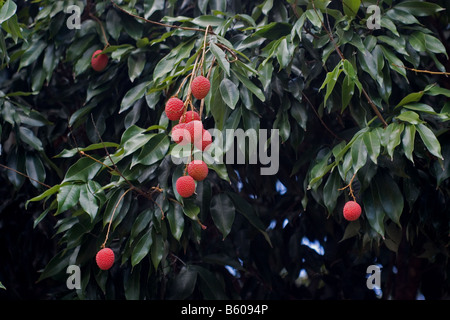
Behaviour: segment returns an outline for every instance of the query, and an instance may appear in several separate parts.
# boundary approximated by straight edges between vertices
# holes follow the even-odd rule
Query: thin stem
[[[107,38],[105,30],[102,23],[99,18],[98,18],[94,15],[91,13],[89,13],[89,16],[95,20],[100,26],[103,36],[106,46],[102,49],[105,50],[108,46],[109,48],[110,44]]]
[[[340,191],[344,190],[348,188],[349,188],[349,192],[350,196],[354,199],[352,200],[356,202],[356,196],[355,198],[354,193],[352,187],[353,180],[354,180],[356,176],[356,172],[355,172],[350,181],[348,185],[342,188],[338,189]]]
[[[12,171],[29,179],[49,189],[51,188],[50,186],[35,179],[21,172],[7,166],[2,164],[0,164],[0,167],[2,167],[8,170]]]
[[[327,33],[330,40],[333,44],[336,52],[337,52],[340,57],[342,61],[346,60],[343,54],[337,45],[334,41],[334,38],[331,32],[327,28],[317,12],[315,5],[314,0],[312,0],[312,2],[313,8],[322,25],[324,29]],[[362,93],[363,93],[374,112],[383,124],[385,129],[388,125],[378,109],[364,88],[361,88]]]
[[[112,0],[109,1],[114,5],[112,6],[114,6],[123,12],[131,16],[146,22],[160,26],[185,30],[197,31],[200,32],[206,32],[204,31],[206,30],[197,28],[185,27],[174,25],[165,24],[160,22],[155,21],[146,19],[137,15],[131,13],[125,10],[118,5]],[[215,33],[211,30],[208,31],[211,35]]]
[[[406,69],[407,70],[408,70],[421,73],[425,73],[437,75],[446,75],[446,76],[450,75],[450,72],[443,72],[433,71],[410,68],[405,66],[400,66],[393,63],[392,64],[393,66]]]
[[[105,248],[106,244],[106,243],[108,239],[113,218],[118,207],[120,203],[123,199],[126,194],[133,189],[131,188],[129,188],[123,193],[117,202],[115,206],[109,222],[109,223],[106,235],[105,240],[101,246],[101,248]]]
[[[320,116],[312,103],[306,95],[302,92],[302,95],[306,100],[321,123],[328,132],[334,137],[339,140],[344,140],[338,136],[328,127]]]

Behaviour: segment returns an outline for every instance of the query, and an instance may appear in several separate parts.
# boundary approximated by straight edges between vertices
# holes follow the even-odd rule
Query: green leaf
[[[343,8],[345,15],[347,15],[349,17],[354,17],[356,16],[358,11],[361,4],[361,0],[343,0],[342,3]]]
[[[233,64],[232,72],[246,88],[254,94],[259,99],[263,102],[265,101],[265,96],[262,90],[253,83],[243,71],[239,68],[233,68],[237,64]]]
[[[0,24],[9,19],[15,14],[17,9],[17,5],[11,0],[7,0],[3,5],[1,8],[0,13]]]
[[[384,238],[384,234],[385,230],[383,220],[384,222],[385,213],[383,209],[380,197],[378,193],[378,189],[373,185],[371,185],[370,188],[363,193],[363,199],[364,209],[365,215],[372,229],[378,233]]]
[[[84,211],[91,217],[91,221],[95,221],[94,220],[98,212],[99,207],[97,198],[94,193],[101,188],[100,184],[94,181],[90,180],[80,188],[79,202]]]
[[[381,45],[379,45],[382,51],[385,58],[388,62],[391,69],[399,73],[404,77],[406,78],[406,69],[401,67],[405,66],[404,65],[402,61],[398,58],[395,55],[392,51],[385,47]]]
[[[211,51],[216,58],[217,63],[218,63],[222,70],[224,70],[228,77],[230,74],[230,64],[226,58],[226,56],[223,50],[218,47],[215,43],[211,43],[210,47],[209,47]]]
[[[188,298],[193,292],[196,285],[197,277],[197,271],[193,268],[188,265],[183,267],[173,280],[172,285],[169,290],[168,299],[173,300],[180,300]]]
[[[405,111],[396,117],[399,120],[410,123],[411,124],[418,124],[423,122],[420,119],[419,114],[413,111]]]
[[[136,164],[151,165],[164,158],[167,153],[169,149],[170,141],[165,133],[161,133],[153,136],[151,138],[145,145],[142,149],[136,161],[132,163],[132,168]]]
[[[222,234],[224,240],[231,230],[232,225],[235,217],[235,208],[233,203],[226,193],[222,193],[214,195],[211,201],[210,212],[211,210],[211,215],[216,226]]]
[[[238,88],[236,84],[230,80],[226,78],[224,78],[221,82],[219,87],[221,95],[223,100],[230,108],[234,110],[236,105],[239,100],[239,92]]]
[[[19,136],[22,141],[27,144],[34,148],[35,150],[39,151],[43,151],[42,142],[35,135],[32,130],[31,130],[26,127],[21,127],[23,126],[19,127]]]
[[[104,143],[100,143],[92,144],[87,147],[79,148],[75,148],[68,150],[66,149],[61,152],[57,155],[52,158],[70,158],[76,155],[80,151],[85,151],[83,152],[89,151],[107,148],[118,148],[119,144],[111,142],[102,142]]]
[[[392,179],[390,175],[385,173],[381,174],[377,174],[374,178],[373,183],[377,190],[381,204],[386,215],[394,222],[401,227],[400,222],[400,217],[403,211],[404,203],[403,197],[401,192],[396,182]]]
[[[236,194],[231,192],[227,192],[227,194],[232,200],[235,206],[236,210],[240,213],[256,228],[262,233],[268,243],[272,248],[272,244],[269,236],[263,223],[258,216],[255,211],[252,205],[240,196]]]
[[[280,65],[280,70],[286,68],[292,60],[294,51],[294,46],[291,46],[288,42],[286,37],[283,37],[277,49],[276,53],[277,59]]]
[[[78,181],[87,182],[93,179],[97,173],[102,167],[102,164],[95,161],[89,158],[85,157],[80,159],[68,169],[63,182],[72,181]]]
[[[170,203],[169,210],[166,215],[172,235],[178,241],[180,241],[181,236],[184,230],[184,221],[183,210],[182,206],[178,204],[174,204]]]
[[[151,246],[153,241],[151,231],[151,229],[144,233],[134,247],[133,252],[132,250],[131,262],[133,267],[140,263],[143,258],[148,255]]]
[[[291,32],[292,28],[292,25],[288,23],[276,22],[271,22],[271,23],[263,25],[260,27],[258,29],[252,36],[253,37],[261,37],[266,38],[270,40],[275,40],[287,35]]]
[[[428,127],[423,124],[420,124],[416,125],[417,132],[418,132],[424,144],[430,153],[442,160],[443,160],[443,158],[441,152],[441,146],[438,140],[433,132]]]
[[[341,111],[342,113],[349,104],[354,93],[355,81],[348,75],[346,75],[343,81],[342,86],[342,92],[341,97],[342,95],[342,102]]]
[[[62,186],[58,184],[48,189],[39,195],[30,199],[26,202],[25,208],[26,208],[29,202],[33,202],[40,201],[58,192],[61,187]]]
[[[421,92],[417,92],[411,93],[406,96],[396,105],[394,109],[399,108],[397,107],[403,106],[410,103],[419,101],[422,97],[424,93],[424,91],[419,91]]]
[[[324,21],[322,12],[319,10],[309,9],[305,11],[305,15],[308,20],[317,28],[320,29],[322,26],[322,21]]]
[[[74,184],[68,184],[66,185],[62,185],[58,191],[57,198],[58,204],[58,208],[56,214],[58,214],[68,210],[74,207],[78,202],[82,185]]]
[[[354,170],[354,172],[356,172],[366,164],[367,159],[368,151],[362,137],[358,137],[360,138],[356,139],[351,147],[352,162],[352,166]]]
[[[30,47],[25,51],[21,58],[20,63],[19,70],[23,68],[24,67],[28,66],[35,61],[36,61],[46,47],[47,45],[45,41],[41,40],[37,40],[37,41],[32,43]]]
[[[25,162],[27,175],[31,178],[38,181],[43,183],[45,180],[46,176],[46,172],[43,164],[40,158],[32,154],[28,154],[26,157],[26,161]],[[30,179],[31,184],[37,188],[41,187],[42,186],[38,183]]]
[[[404,1],[394,6],[393,8],[404,11],[411,14],[415,16],[426,16],[431,15],[440,11],[445,10],[445,9],[434,3],[423,1]]]
[[[380,143],[381,145],[380,138],[376,131],[368,131],[363,134],[362,137],[363,140],[368,152],[368,154],[373,163],[377,164],[377,159],[379,155],[380,151]]]
[[[147,88],[151,82],[150,81],[146,81],[146,82],[141,83],[134,87],[129,90],[122,99],[121,106],[119,113],[121,113],[129,109],[134,103],[145,95]]]
[[[403,149],[406,157],[412,162],[414,163],[413,158],[414,142],[415,140],[416,128],[414,125],[408,124],[405,127],[405,128],[402,140]]]
[[[403,108],[411,110],[418,111],[429,114],[436,115],[437,113],[432,107],[426,104],[422,103],[410,103],[405,105],[404,104]]]
[[[134,55],[130,55],[127,60],[128,70],[128,74],[131,82],[134,82],[135,79],[140,76],[145,66],[146,61],[146,57],[145,53],[141,53]]]
[[[139,214],[135,220],[131,229],[130,236],[130,241],[132,244],[136,236],[148,226],[150,222],[153,217],[153,212],[150,208],[146,208],[145,210],[140,213]]]
[[[336,206],[337,200],[338,197],[340,193],[339,189],[340,183],[340,178],[338,170],[334,170],[330,175],[327,180],[327,181],[324,186],[323,191],[323,197],[324,203],[327,209],[329,214],[332,214],[333,211]]]
[[[401,135],[404,129],[404,124],[402,123],[393,123],[388,126],[391,126],[391,129],[389,130],[386,129],[385,134],[387,135],[386,139],[387,143],[386,145],[387,151],[392,161],[393,157],[394,149],[400,144],[401,140]]]
[[[165,243],[163,238],[161,234],[155,234],[151,248],[151,260],[156,271],[158,267],[158,266],[161,261],[162,260],[165,249]]]

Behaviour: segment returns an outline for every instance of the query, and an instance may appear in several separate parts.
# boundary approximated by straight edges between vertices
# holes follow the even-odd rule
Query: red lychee
[[[187,111],[184,115],[180,116],[179,123],[187,123],[196,120],[200,120],[200,117],[198,113],[194,111]]]
[[[194,160],[188,164],[188,173],[193,179],[197,181],[201,181],[205,179],[207,177],[208,173],[208,167],[206,163],[204,161],[200,160]]]
[[[193,195],[195,191],[195,182],[193,178],[191,176],[187,175],[188,176],[183,176],[177,179],[176,184],[176,189],[180,196],[184,198],[187,198]]]
[[[357,220],[360,216],[362,211],[360,206],[357,202],[353,201],[348,201],[344,206],[343,211],[343,215],[345,219],[349,221],[353,221]]]
[[[105,69],[107,65],[108,61],[108,56],[105,54],[99,54],[104,50],[96,50],[93,54],[91,60],[91,64],[92,68],[96,71],[101,71]]]
[[[186,130],[186,124],[184,123],[179,123],[172,128],[171,135],[173,140],[178,144],[182,145],[186,145],[191,142],[190,135],[189,131]]]
[[[182,116],[184,109],[184,102],[180,99],[176,97],[171,97],[166,103],[165,108],[165,112],[168,118],[173,121],[178,120]]]
[[[114,252],[109,248],[102,248],[96,255],[96,262],[99,268],[103,270],[107,270],[111,268],[114,262]]]
[[[210,82],[206,77],[202,76],[197,76],[192,82],[191,89],[192,93],[196,99],[200,100],[206,97],[210,89]]]
[[[187,131],[188,131],[191,137],[191,142],[196,143],[194,142],[199,141],[201,142],[203,131],[203,126],[202,122],[198,120],[193,120],[195,121],[188,122],[185,127]]]
[[[202,139],[194,140],[194,144],[198,150],[204,151],[207,150],[212,142],[212,137],[208,130],[203,129],[202,134]]]

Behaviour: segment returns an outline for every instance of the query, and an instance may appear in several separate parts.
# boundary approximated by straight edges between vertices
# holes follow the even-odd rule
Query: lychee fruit
[[[197,112],[193,111],[187,111],[185,114],[180,116],[179,123],[187,123],[196,120],[200,120],[200,116]]]
[[[194,160],[188,164],[188,173],[193,179],[197,181],[201,181],[205,179],[207,177],[208,173],[208,167],[206,163],[204,161],[200,160]]]
[[[357,220],[360,216],[362,211],[360,206],[357,202],[353,201],[349,201],[345,203],[343,210],[343,215],[345,219],[349,221],[353,221]]]
[[[198,76],[192,81],[191,90],[192,93],[196,99],[200,100],[206,97],[210,89],[210,82],[206,77],[202,76]]]
[[[199,141],[201,142],[202,137],[204,128],[202,122],[198,120],[193,120],[195,121],[188,122],[185,127],[185,129],[189,132],[191,139],[190,141],[196,143],[194,142]]]
[[[165,108],[165,112],[168,118],[173,121],[178,120],[179,120],[183,113],[184,109],[184,102],[180,99],[176,97],[171,97],[166,103]]]
[[[208,149],[212,142],[212,137],[208,130],[203,129],[202,134],[202,139],[194,140],[194,144],[198,150],[204,151]]]
[[[189,130],[186,130],[186,124],[184,123],[179,123],[172,128],[171,134],[172,138],[177,144],[182,145],[186,145],[191,142]]]
[[[189,175],[185,176],[183,176],[177,179],[176,184],[176,189],[180,196],[184,198],[187,198],[193,195],[195,191],[195,182],[193,178]]]
[[[99,268],[103,270],[107,270],[111,268],[114,262],[114,252],[109,248],[102,248],[96,255],[96,262]]]
[[[91,60],[91,65],[94,70],[99,72],[100,71],[104,70],[106,68],[108,61],[108,56],[105,54],[99,54],[104,50],[96,50],[93,54]]]

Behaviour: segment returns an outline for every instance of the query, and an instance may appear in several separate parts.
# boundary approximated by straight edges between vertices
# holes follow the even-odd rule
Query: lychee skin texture
[[[183,176],[177,179],[176,184],[176,189],[180,196],[184,198],[187,198],[193,195],[195,191],[195,182],[193,178],[191,176],[187,175],[188,176]]]
[[[357,220],[360,216],[362,211],[360,206],[357,202],[353,201],[348,201],[344,206],[343,211],[343,215],[345,219],[349,221],[353,221]]]
[[[184,102],[180,99],[176,97],[171,97],[166,103],[165,108],[165,112],[168,118],[173,121],[178,120],[182,116],[184,109]]]
[[[192,82],[191,89],[192,93],[196,99],[200,100],[206,97],[210,89],[210,81],[206,78],[203,76],[197,76]]]
[[[193,179],[197,181],[201,181],[205,179],[207,176],[209,171],[207,165],[204,161],[200,160],[194,160],[188,164],[188,173]]]
[[[191,142],[190,135],[189,131],[185,129],[186,125],[185,123],[179,123],[172,128],[171,134],[173,141],[182,146],[185,145],[189,144]]]
[[[201,141],[204,129],[203,126],[202,122],[198,120],[194,120],[186,124],[185,129],[189,132],[191,139],[190,141],[194,143],[197,141]]]
[[[96,50],[93,54],[91,60],[91,65],[94,70],[99,72],[105,69],[108,63],[108,56],[105,54],[98,54],[102,52],[102,50]]]
[[[196,148],[202,151],[204,151],[208,149],[212,142],[212,137],[208,130],[203,129],[202,139],[194,141],[194,146],[195,144]]]
[[[114,256],[114,252],[109,248],[102,248],[96,255],[96,262],[98,266],[101,270],[107,270],[111,268],[114,262],[115,257]]]
[[[195,120],[200,120],[200,116],[197,112],[193,111],[187,111],[185,114],[180,116],[179,123],[188,123]]]

